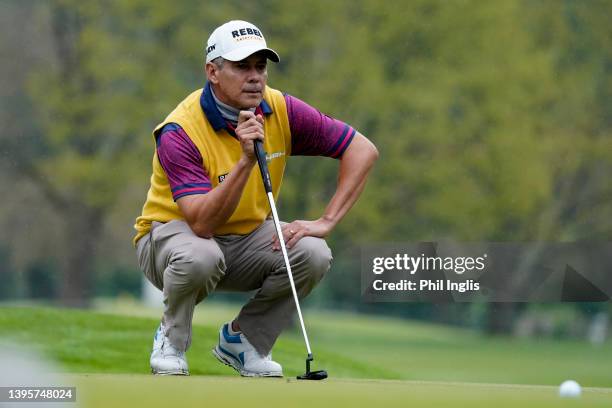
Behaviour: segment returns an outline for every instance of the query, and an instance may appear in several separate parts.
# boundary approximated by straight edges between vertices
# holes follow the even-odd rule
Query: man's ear
[[[208,79],[212,84],[216,84],[219,82],[217,77],[217,73],[219,69],[216,65],[210,62],[209,62],[205,64],[205,69],[206,75]]]

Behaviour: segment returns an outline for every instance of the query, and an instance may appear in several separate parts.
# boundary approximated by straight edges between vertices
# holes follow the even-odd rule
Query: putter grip
[[[255,152],[262,177],[262,179],[266,193],[272,192],[272,188],[271,181],[266,159],[266,154],[263,147],[263,143],[259,140],[255,140],[254,143]]]

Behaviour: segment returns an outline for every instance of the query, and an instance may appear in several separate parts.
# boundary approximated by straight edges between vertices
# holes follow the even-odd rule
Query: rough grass
[[[188,378],[161,378],[148,375],[148,357],[153,333],[159,321],[159,310],[149,310],[135,305],[104,307],[105,312],[39,307],[0,307],[0,339],[36,350],[63,368],[65,385],[77,385],[78,400],[85,406],[204,406],[231,402],[251,407],[300,406],[417,406],[522,407],[612,406],[612,379],[609,368],[612,364],[612,349],[610,343],[597,347],[579,342],[488,338],[469,331],[421,323],[337,313],[307,312],[307,322],[317,361],[315,369],[324,368],[330,372],[330,379],[316,383],[295,381],[294,376],[303,372],[305,352],[300,332],[292,329],[278,341],[274,351],[274,358],[283,364],[286,378],[273,380],[242,379],[229,368],[219,364],[210,354],[219,325],[237,312],[234,306],[210,304],[198,308],[194,322],[193,344],[187,355],[192,376]],[[575,379],[587,387],[579,400],[559,400],[556,385],[568,378]]]
[[[100,313],[88,311],[37,307],[33,308],[11,308],[0,308],[0,338],[21,345],[26,345],[57,362],[67,371],[78,373],[149,373],[148,361],[154,332],[160,319]],[[191,375],[229,375],[234,371],[218,362],[210,353],[217,340],[217,326],[194,325],[193,336],[193,344],[187,354]],[[321,350],[317,355],[317,361],[324,361],[327,369],[338,376],[362,378],[389,378],[395,376],[387,370],[374,364],[361,362],[360,360],[326,350]],[[295,376],[304,370],[304,346],[298,339],[288,338],[280,341],[274,349],[274,357],[283,364],[286,375]]]
[[[609,369],[612,365],[612,343],[594,346],[584,342],[543,340],[524,340],[486,337],[470,331],[429,324],[350,314],[313,312],[309,310],[306,315],[308,329],[316,360],[314,368],[326,368],[334,378],[362,378],[551,385],[557,385],[566,379],[573,378],[585,386],[612,387],[612,377]],[[0,337],[33,347],[59,363],[69,372],[106,373],[145,373],[149,371],[148,361],[153,333],[159,321],[159,313],[130,303],[103,307],[105,312],[36,307],[0,307]],[[193,344],[187,355],[192,375],[232,375],[233,370],[219,364],[209,353],[216,342],[218,326],[237,312],[237,307],[212,303],[198,308],[194,320]],[[295,328],[281,337],[274,350],[274,358],[283,365],[286,375],[293,376],[303,372],[305,352],[301,333]]]

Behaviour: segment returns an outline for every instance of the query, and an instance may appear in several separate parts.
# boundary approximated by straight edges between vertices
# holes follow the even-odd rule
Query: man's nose
[[[248,82],[257,82],[261,81],[262,77],[263,77],[261,73],[261,72],[258,71],[257,68],[253,67],[254,68],[249,69],[247,78]]]

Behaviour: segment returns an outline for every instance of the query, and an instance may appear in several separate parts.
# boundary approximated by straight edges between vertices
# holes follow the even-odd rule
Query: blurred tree
[[[610,127],[612,120],[610,4],[604,0],[584,2],[550,0],[490,2],[472,0],[444,1],[379,2],[374,0],[221,2],[211,5],[192,0],[175,3],[139,0],[106,0],[95,2],[56,0],[45,2],[12,2],[1,22],[14,25],[30,17],[36,22],[19,31],[20,44],[44,54],[43,65],[32,64],[5,35],[0,38],[4,57],[2,91],[11,97],[3,101],[2,165],[18,191],[26,178],[44,198],[39,206],[52,205],[61,228],[48,233],[68,243],[56,254],[62,262],[61,294],[66,303],[85,304],[93,293],[91,278],[97,258],[105,257],[103,265],[119,261],[116,248],[102,254],[96,251],[101,240],[124,235],[125,213],[135,218],[145,195],[154,145],[149,131],[188,93],[203,84],[202,62],[205,38],[214,27],[229,19],[251,20],[263,29],[270,45],[281,53],[281,64],[269,66],[269,84],[300,98],[331,115],[351,123],[377,144],[382,156],[361,199],[328,239],[335,252],[351,259],[355,246],[369,242],[434,240],[444,238],[479,241],[608,239],[612,230],[611,184],[607,182],[611,162]],[[289,162],[279,205],[285,219],[318,217],[334,190],[337,161],[294,157]],[[341,273],[329,275],[329,297],[347,305],[356,303],[359,271],[352,259],[336,260]],[[455,312],[420,305],[412,308],[422,317]],[[491,312],[489,325],[514,314],[512,304],[507,312]],[[386,309],[402,314],[411,308],[393,304]],[[39,213],[39,208],[26,203],[29,211]],[[122,273],[133,273],[131,268],[117,268]],[[116,232],[105,236],[105,227]]]
[[[552,170],[551,189],[554,196],[539,209],[542,216],[538,225],[538,239],[561,240],[610,240],[612,229],[612,186],[607,180],[612,168],[612,27],[609,22],[612,5],[606,1],[595,1],[587,2],[542,0],[537,2],[526,2],[525,8],[529,17],[530,29],[536,46],[546,51],[553,65],[551,75],[555,80],[555,96],[541,113],[544,118],[540,131],[541,137],[548,147],[549,164]]]
[[[27,297],[34,299],[55,299],[57,296],[57,290],[58,286],[56,268],[53,261],[46,260],[42,260],[29,265],[25,272],[25,278],[27,290]]]
[[[12,266],[10,257],[8,251],[4,246],[0,246],[0,280],[2,281],[2,285],[0,285],[0,299],[15,299],[20,295],[17,291],[17,279],[15,271]]]
[[[120,295],[130,295],[136,298],[140,297],[142,290],[142,280],[140,271],[133,269],[126,270],[122,267],[110,264],[112,265],[103,268],[105,269],[96,275],[95,295],[108,298]]]
[[[150,159],[152,142],[149,129],[173,106],[163,102],[164,98],[176,101],[183,92],[176,74],[188,65],[180,63],[201,49],[200,42],[192,43],[192,54],[181,55],[184,30],[172,28],[182,22],[174,6],[142,1],[118,1],[86,2],[57,0],[51,2],[30,4],[33,15],[39,15],[42,21],[41,29],[46,29],[52,51],[47,64],[35,68],[29,78],[27,92],[33,104],[30,109],[35,125],[26,132],[27,138],[6,138],[4,148],[7,156],[11,157],[11,171],[35,184],[46,202],[51,205],[62,222],[68,248],[61,254],[62,268],[60,295],[64,303],[77,306],[87,305],[92,293],[93,266],[96,259],[96,246],[102,235],[104,222],[119,195],[136,183],[141,184],[146,180],[144,163]]]

